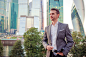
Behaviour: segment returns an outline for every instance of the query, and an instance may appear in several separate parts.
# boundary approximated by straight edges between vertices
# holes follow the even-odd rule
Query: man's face
[[[55,10],[51,10],[50,13],[50,17],[51,21],[57,20],[56,19],[59,17],[59,13],[58,15]]]

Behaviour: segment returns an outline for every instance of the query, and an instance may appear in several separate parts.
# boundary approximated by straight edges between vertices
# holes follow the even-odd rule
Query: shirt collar
[[[56,27],[58,24],[58,20],[55,25]],[[54,26],[53,24],[52,26]]]

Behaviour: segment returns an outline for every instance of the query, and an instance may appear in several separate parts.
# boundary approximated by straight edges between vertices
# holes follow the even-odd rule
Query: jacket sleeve
[[[66,27],[66,33],[65,37],[66,35],[67,44],[63,51],[63,54],[66,56],[72,47],[74,42],[73,43],[73,39],[71,35],[70,31],[68,27],[68,24]]]
[[[47,41],[48,41],[47,36],[46,27],[45,29],[44,36],[42,42],[43,45],[46,50],[47,44],[48,46]]]

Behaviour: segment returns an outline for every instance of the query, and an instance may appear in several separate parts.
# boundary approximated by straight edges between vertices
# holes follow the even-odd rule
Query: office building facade
[[[13,30],[15,35],[15,33],[17,28],[17,24],[18,10],[18,0],[0,0],[0,33],[8,34],[6,33],[10,34]]]
[[[50,25],[51,23],[50,16],[50,12],[51,8],[55,8],[59,10],[60,11],[60,15],[58,21],[62,23],[63,23],[63,0],[47,0],[47,25]]]
[[[84,8],[85,10],[83,0],[79,0],[78,2],[75,0],[73,0],[73,6],[71,12],[71,17],[74,31],[81,32],[82,35],[85,36],[83,24],[84,24],[85,12]]]
[[[19,31],[17,35],[23,35],[26,31],[25,32],[26,24],[26,16],[21,16],[20,19]]]
[[[32,27],[34,27],[34,16],[26,16],[26,31],[30,29]]]
[[[19,6],[19,14],[18,18],[20,18],[21,15],[25,15],[28,16],[29,14],[29,0],[19,0],[19,4],[18,2]]]
[[[41,30],[44,30],[44,15],[43,8],[44,10],[43,4],[43,0],[41,0],[41,9],[40,13],[41,17]]]
[[[37,30],[39,31],[40,30],[39,25],[39,17],[38,16],[34,16],[34,27],[39,29]]]
[[[39,17],[39,30],[43,30],[44,29],[44,19],[43,19],[43,1],[42,0],[32,0],[32,2],[30,3],[31,6],[30,6],[29,12],[30,13],[29,16],[34,16],[35,17],[35,16],[38,16]],[[32,5],[31,4],[32,4]]]
[[[8,19],[8,25],[9,29],[8,27],[9,33],[10,34],[16,34],[17,28],[18,15],[18,8],[19,4],[18,6],[18,0],[11,0],[9,3],[9,12],[8,16],[9,14]]]
[[[17,33],[19,33],[20,29],[20,26],[23,26],[19,23],[21,22],[21,16],[27,16],[29,15],[29,0],[18,0],[19,2],[18,1],[19,6],[19,10],[18,19],[17,29]],[[23,18],[24,17],[22,17],[22,18]]]
[[[5,33],[7,28],[6,27],[6,4],[7,0],[0,0],[0,33]]]
[[[22,15],[20,18],[20,19],[19,32],[18,31],[17,35],[22,35],[28,30],[32,27],[38,28],[38,31],[40,31],[39,26],[39,17],[37,16],[28,16]]]

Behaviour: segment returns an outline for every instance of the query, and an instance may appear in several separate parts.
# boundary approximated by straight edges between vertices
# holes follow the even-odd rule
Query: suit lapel
[[[56,37],[57,35],[56,41],[56,45],[59,45],[57,43],[59,31],[61,28],[61,23],[59,21],[58,24],[57,34]],[[57,47],[57,49],[58,49],[58,48]]]
[[[51,46],[52,44],[51,33],[51,24],[49,27],[49,39]]]
[[[58,36],[60,28],[61,28],[61,25],[59,21],[58,24],[57,35],[55,36]]]

